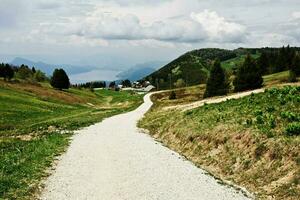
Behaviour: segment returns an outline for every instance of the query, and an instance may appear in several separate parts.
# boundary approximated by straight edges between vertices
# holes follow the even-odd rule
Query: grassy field
[[[221,62],[222,67],[227,70],[233,70],[231,69],[236,68],[244,62],[246,55],[241,55],[241,56]],[[252,57],[256,59],[261,55],[259,54],[251,54]]]
[[[72,131],[99,122],[107,117],[132,110],[142,103],[142,95],[126,92],[118,92],[107,90],[100,90],[93,92],[83,89],[71,89],[64,91],[54,90],[46,83],[34,85],[25,83],[8,83],[0,80],[0,152],[0,199],[31,199],[37,190],[41,179],[47,175],[46,169],[48,169],[57,155],[61,154],[66,148],[72,135]]]
[[[271,85],[281,76],[280,84],[284,81],[287,73],[285,72],[264,77],[265,85],[269,88],[265,93],[257,94],[236,100],[230,100],[217,104],[212,104],[184,112],[177,110],[164,110],[162,107],[192,102],[191,101],[201,100],[204,90],[204,86],[192,87],[176,91],[178,99],[172,101],[167,98],[169,92],[153,95],[154,106],[139,123],[140,127],[149,130],[150,134],[172,149],[185,156],[199,166],[224,180],[228,180],[245,187],[255,194],[259,198],[263,199],[272,197],[276,199],[298,199],[300,188],[299,182],[300,178],[300,99],[300,86],[272,89]],[[193,98],[188,98],[190,91]]]

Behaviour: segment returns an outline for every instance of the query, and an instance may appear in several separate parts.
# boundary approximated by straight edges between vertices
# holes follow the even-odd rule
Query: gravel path
[[[145,103],[136,110],[128,113],[115,116],[107,119],[102,122],[79,131],[73,138],[73,140],[68,150],[60,159],[53,174],[46,180],[44,189],[41,195],[41,199],[54,200],[67,200],[86,199],[91,200],[95,199],[102,200],[187,200],[211,200],[226,199],[230,200],[239,199],[247,199],[243,194],[230,187],[218,184],[216,180],[188,161],[185,160],[176,153],[158,143],[146,134],[142,134],[136,127],[137,122],[152,105],[148,93],[145,97]]]
[[[266,90],[264,88],[260,88],[262,89],[259,89],[243,92],[238,93],[222,97],[218,97],[210,98],[199,101],[194,102],[189,104],[185,104],[181,105],[171,106],[163,108],[164,110],[177,109],[185,111],[193,109],[199,107],[203,106],[205,104],[211,104],[223,102],[227,100],[233,99],[237,99],[248,96],[252,94],[262,93]]]

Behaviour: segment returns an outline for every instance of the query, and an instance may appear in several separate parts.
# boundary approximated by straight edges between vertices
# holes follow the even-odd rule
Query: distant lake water
[[[78,74],[70,75],[70,79],[71,83],[82,83],[90,81],[99,81],[103,80],[108,81],[117,80],[117,74],[121,73],[120,72],[120,71],[113,70],[109,70],[99,69],[100,70],[95,70],[88,72]]]

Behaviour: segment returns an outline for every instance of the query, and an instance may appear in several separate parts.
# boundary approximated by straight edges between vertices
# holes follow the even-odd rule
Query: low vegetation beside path
[[[105,89],[92,92],[88,89],[79,89],[71,88],[68,90],[54,90],[47,82],[34,84],[29,83],[7,82],[0,80],[0,168],[0,199],[31,199],[38,187],[40,180],[45,176],[47,176],[46,169],[50,167],[55,157],[64,151],[68,144],[74,130],[93,124],[113,115],[133,110],[143,102],[142,95],[129,92],[117,92]]]
[[[180,103],[201,100],[204,90],[202,86],[197,86],[199,90],[197,98],[195,87],[176,91],[177,99],[173,100],[168,99],[169,93],[161,93],[153,95],[154,106],[139,123],[140,127],[148,129],[150,134],[169,147],[185,156],[199,166],[206,169],[213,174],[223,179],[245,187],[259,198],[296,199],[300,196],[300,147],[300,86],[288,86],[277,88],[269,88],[263,93],[251,95],[240,99],[230,100],[216,104],[208,104],[201,107],[183,112],[179,110],[165,110],[160,108]],[[266,85],[272,81],[272,77],[267,77]],[[189,99],[188,93],[192,93]]]

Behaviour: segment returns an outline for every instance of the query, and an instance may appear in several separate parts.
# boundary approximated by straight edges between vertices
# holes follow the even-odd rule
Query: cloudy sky
[[[0,58],[5,62],[17,56],[21,56],[35,61],[39,60],[50,63],[65,63],[79,65],[92,65],[102,68],[114,69],[127,68],[137,63],[152,61],[168,61],[189,50],[207,47],[233,48],[242,47],[280,46],[288,44],[300,47],[300,5],[299,0],[0,0]]]

